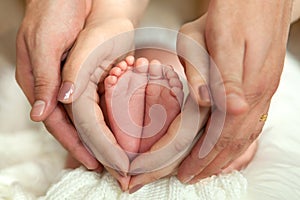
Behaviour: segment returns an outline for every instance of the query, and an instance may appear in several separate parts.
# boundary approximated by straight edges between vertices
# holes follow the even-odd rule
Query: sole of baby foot
[[[129,56],[124,60],[111,69],[110,74],[104,81],[105,91],[105,100],[108,118],[110,123],[110,126],[119,144],[127,153],[129,157],[134,157],[139,149],[144,117],[144,107],[145,91],[148,80],[147,76],[149,63],[147,59],[143,58],[139,58],[135,62],[133,57]]]
[[[145,113],[144,124],[141,142],[139,152],[142,153],[148,151],[153,145],[156,142],[165,134],[169,126],[176,116],[180,113],[183,100],[183,87],[181,82],[177,74],[172,67],[163,65],[157,60],[151,60],[149,67],[149,81],[146,88],[145,105]]]

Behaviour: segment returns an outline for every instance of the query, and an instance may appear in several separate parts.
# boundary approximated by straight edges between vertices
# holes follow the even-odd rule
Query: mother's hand
[[[216,120],[221,119],[225,116],[224,126],[221,131],[216,132],[213,127],[206,130],[205,134],[199,141],[191,153],[184,161],[181,165],[178,172],[178,177],[182,182],[194,183],[201,179],[219,172],[225,168],[242,154],[258,136],[262,130],[264,123],[265,114],[267,114],[271,99],[278,86],[285,56],[290,19],[292,1],[288,0],[262,1],[258,0],[252,1],[242,1],[232,0],[228,1],[216,0],[212,0],[207,15],[205,31],[206,43],[210,54],[214,63],[211,63],[210,78],[210,86],[213,100],[217,108],[212,113]],[[218,69],[221,79],[216,78],[216,71],[213,69]],[[208,128],[214,123],[211,119]]]
[[[129,169],[129,160],[125,152],[118,144],[114,136],[106,124],[104,118],[100,105],[99,93],[103,92],[101,86],[101,84],[106,76],[112,65],[116,60],[133,51],[134,43],[134,26],[147,4],[148,0],[113,0],[109,1],[103,0],[93,2],[92,10],[86,22],[85,29],[79,35],[76,42],[73,47],[63,68],[62,79],[63,83],[58,97],[59,101],[63,102],[82,140],[86,146],[97,159],[120,183],[123,190],[127,189],[129,177],[123,177],[121,174],[127,173]]]
[[[79,138],[78,134],[66,113],[62,105],[57,103],[57,99],[65,103],[69,103],[76,100],[90,85],[91,79],[93,84],[101,80],[108,69],[108,64],[122,52],[131,45],[132,39],[128,38],[124,41],[119,41],[113,40],[115,46],[110,46],[110,41],[103,45],[98,57],[94,60],[88,60],[92,63],[83,63],[94,48],[101,43],[123,32],[132,31],[133,25],[137,20],[147,4],[147,0],[139,1],[139,7],[136,2],[131,0],[127,2],[122,0],[106,1],[99,0],[94,2],[88,0],[75,2],[71,1],[52,0],[48,1],[28,0],[27,3],[26,13],[17,37],[17,62],[16,79],[30,102],[33,106],[31,113],[31,118],[36,121],[43,121],[49,131],[72,155],[89,169],[96,169],[100,167],[99,163],[86,149]],[[68,52],[72,48],[65,65],[63,69],[63,75],[61,78],[61,61],[66,57]],[[102,155],[109,160],[119,158],[123,156],[112,157],[107,153]],[[100,108],[94,110],[101,121],[102,114]],[[80,71],[82,72],[81,77],[86,78],[75,81]],[[105,124],[99,122],[99,126],[103,126],[104,132],[108,129]],[[85,129],[85,121],[79,121],[79,125],[83,125],[82,129]],[[91,97],[98,91],[95,87],[92,94],[88,93]],[[94,103],[86,106],[89,108],[96,105]],[[80,70],[83,64],[85,64],[86,69]],[[70,117],[72,117],[72,109],[69,109]],[[63,84],[59,91],[62,78]],[[106,148],[103,144],[104,152]],[[86,92],[83,97],[87,96]],[[81,112],[79,116],[83,115]]]
[[[27,0],[25,16],[18,33],[17,40],[17,58],[16,79],[29,101],[33,107],[31,111],[31,119],[35,121],[43,121],[49,131],[74,157],[82,162],[88,169],[95,169],[99,167],[98,161],[89,154],[81,143],[73,126],[69,121],[63,106],[57,103],[57,98],[58,92],[61,82],[61,61],[65,58],[67,53],[72,46],[78,35],[84,28],[86,19],[90,12],[92,3],[91,0],[68,0],[64,1],[58,0],[47,0],[43,1],[37,0]]]

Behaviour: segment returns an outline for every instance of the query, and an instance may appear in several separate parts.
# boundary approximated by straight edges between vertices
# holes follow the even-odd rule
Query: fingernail
[[[38,100],[34,102],[31,112],[31,116],[41,116],[44,112],[46,104],[45,102],[41,100]]]
[[[64,81],[59,91],[58,98],[57,96],[58,101],[62,101],[61,102],[69,100],[71,96],[74,92],[75,87],[73,83],[71,82],[66,81],[65,83]]]
[[[205,101],[206,102],[210,102],[210,96],[208,88],[206,85],[203,85],[199,87],[199,93],[201,100]]]
[[[185,180],[184,178],[182,182],[185,184],[191,181],[195,176],[193,175],[188,177],[185,178]]]
[[[133,187],[129,190],[129,194],[131,194],[137,191],[143,187],[143,185],[141,184],[139,184]]]

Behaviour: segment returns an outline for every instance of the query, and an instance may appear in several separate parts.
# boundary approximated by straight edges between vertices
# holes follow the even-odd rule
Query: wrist
[[[104,0],[99,0],[93,2],[91,14],[90,13],[89,19],[92,21],[97,20],[99,23],[100,19],[104,24],[106,20],[107,21],[118,19],[126,19],[132,22],[133,25],[137,27],[139,20],[142,16],[148,4],[148,0],[112,0],[108,1]]]

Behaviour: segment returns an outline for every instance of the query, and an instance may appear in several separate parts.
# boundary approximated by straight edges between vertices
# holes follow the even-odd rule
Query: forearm
[[[102,21],[106,21],[111,19],[120,18],[126,18],[130,20],[136,27],[145,10],[148,4],[149,0],[94,0],[93,3],[92,10],[89,19],[94,21],[95,19],[97,22]]]

